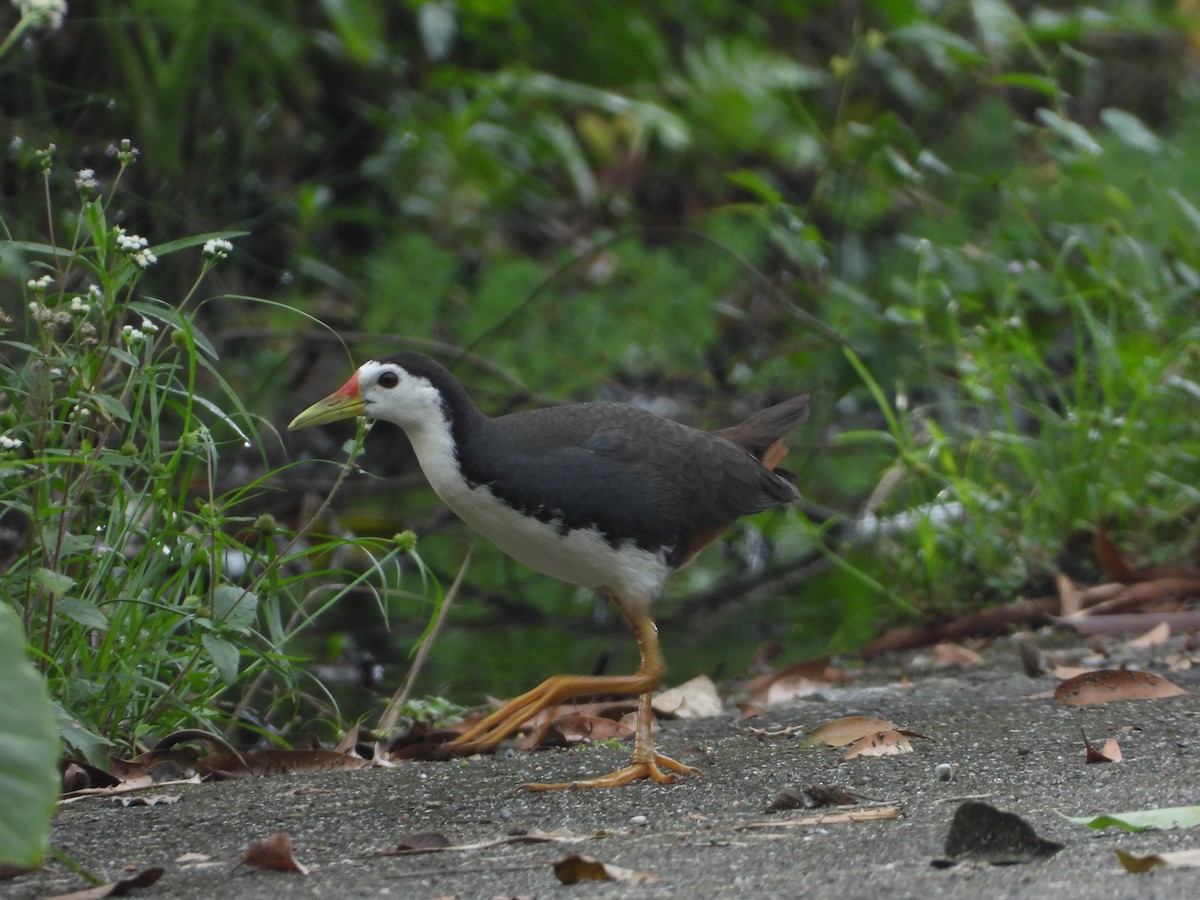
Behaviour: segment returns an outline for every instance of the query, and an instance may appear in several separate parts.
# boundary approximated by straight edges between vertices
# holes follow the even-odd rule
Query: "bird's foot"
[[[699,769],[679,762],[664,755],[651,751],[646,759],[635,759],[627,766],[608,774],[594,778],[569,782],[544,784],[526,784],[521,786],[523,790],[536,791],[573,790],[578,789],[620,787],[642,779],[651,779],[660,784],[671,784],[677,781],[676,775],[692,776],[701,774]]]

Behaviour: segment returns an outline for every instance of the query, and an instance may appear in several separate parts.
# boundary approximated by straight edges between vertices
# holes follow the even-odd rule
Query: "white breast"
[[[670,570],[662,553],[642,550],[628,543],[615,548],[598,532],[588,529],[575,529],[564,534],[556,526],[519,513],[494,496],[487,486],[469,487],[458,468],[448,427],[411,430],[409,436],[424,474],[442,501],[466,522],[512,557],[542,574],[621,599],[629,612],[646,611],[660,592]]]

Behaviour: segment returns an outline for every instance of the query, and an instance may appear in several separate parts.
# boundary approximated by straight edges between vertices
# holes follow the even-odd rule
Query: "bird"
[[[537,713],[576,697],[599,694],[638,697],[631,763],[606,775],[563,783],[523,785],[532,791],[616,787],[646,778],[665,785],[700,771],[656,751],[652,735],[652,692],[663,683],[666,670],[652,610],[670,575],[685,565],[739,518],[800,499],[794,475],[776,468],[786,452],[784,437],[809,414],[808,395],[796,396],[754,414],[739,424],[710,433],[628,404],[603,401],[571,403],[489,417],[473,401],[464,385],[440,363],[421,353],[405,352],[363,363],[340,388],[298,414],[288,427],[295,430],[362,416],[394,423],[405,432],[425,477],[446,507],[506,553],[539,573],[608,596],[633,628],[641,663],[632,675],[555,675],[481,719],[446,745],[446,752],[461,755],[492,751]]]

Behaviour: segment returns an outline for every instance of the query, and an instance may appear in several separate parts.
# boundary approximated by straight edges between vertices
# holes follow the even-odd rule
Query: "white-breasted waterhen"
[[[609,596],[632,625],[642,660],[636,673],[626,676],[555,675],[481,720],[447,746],[451,753],[489,752],[538,712],[583,694],[639,696],[632,764],[608,775],[568,784],[528,785],[532,789],[618,786],[646,777],[665,784],[698,770],[654,752],[650,692],[661,685],[665,670],[651,609],[667,578],[740,517],[794,501],[800,494],[788,479],[773,470],[786,452],[782,438],[808,415],[808,397],[799,396],[760,412],[736,426],[710,434],[632,406],[607,402],[570,404],[490,418],[478,409],[458,380],[434,360],[417,353],[402,353],[363,364],[339,390],[300,413],[288,427],[298,429],[363,415],[391,422],[403,428],[434,491],[456,514],[514,558],[544,574]]]

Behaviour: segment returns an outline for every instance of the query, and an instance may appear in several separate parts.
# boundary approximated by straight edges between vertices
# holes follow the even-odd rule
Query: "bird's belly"
[[[542,574],[595,591],[614,595],[629,604],[648,604],[660,591],[670,571],[663,553],[645,550],[628,541],[615,546],[596,530],[588,528],[564,530],[555,522],[545,522],[518,512],[495,497],[486,486],[443,494],[442,498],[461,518],[512,557]]]

